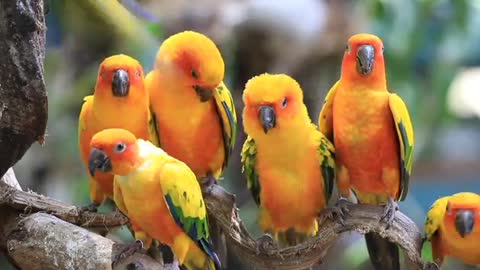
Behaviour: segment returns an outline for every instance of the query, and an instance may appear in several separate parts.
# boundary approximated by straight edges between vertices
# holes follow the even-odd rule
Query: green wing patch
[[[255,141],[249,136],[248,136],[243,146],[241,154],[242,170],[247,180],[247,186],[251,193],[257,205],[260,205],[260,194],[261,188],[258,175],[255,169],[257,149],[256,148]]]
[[[396,94],[391,94],[389,100],[389,104],[392,115],[394,120],[398,138],[401,156],[401,165],[400,163],[401,171],[401,175],[399,200],[401,201],[404,200],[408,192],[410,174],[411,174],[413,162],[414,138],[414,133],[412,123],[406,106],[402,99]]]
[[[335,152],[333,144],[322,134],[320,132],[320,141],[319,145],[317,149],[317,153],[320,164],[322,174],[324,182],[324,188],[326,201],[328,202],[332,194],[335,183]]]
[[[229,158],[233,150],[236,138],[237,130],[237,119],[235,107],[232,96],[230,92],[222,81],[216,89],[214,96],[216,103],[217,112],[218,112],[221,119],[222,130],[224,142],[225,156],[225,161],[222,167],[225,167],[228,163]]]

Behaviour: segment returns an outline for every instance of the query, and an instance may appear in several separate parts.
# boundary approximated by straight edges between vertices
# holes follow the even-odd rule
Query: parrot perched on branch
[[[138,139],[129,131],[122,129],[106,129],[94,135],[90,144],[91,148],[88,162],[91,175],[98,171],[115,174],[114,187],[114,200],[118,208],[129,217],[136,239],[141,240],[147,249],[154,239],[171,247],[180,264],[190,270],[195,269],[220,269],[220,263],[210,241],[207,214],[200,187],[194,174],[186,164],[170,156],[165,152],[148,141]]]
[[[350,194],[350,189],[353,190],[360,203],[373,204],[386,204],[384,214],[380,219],[390,225],[398,208],[396,201],[405,199],[407,194],[413,159],[414,133],[407,107],[399,96],[388,91],[385,70],[382,41],[379,37],[369,34],[357,34],[349,38],[345,51],[342,66],[340,80],[331,88],[326,97],[325,102],[319,116],[319,128],[334,144],[336,152],[336,173],[337,185],[340,197],[339,204],[340,210],[344,210],[346,199]],[[374,233],[369,233],[365,236],[371,260],[376,269],[400,269],[398,247],[394,244]]]
[[[443,197],[435,201],[428,212],[425,224],[425,230],[427,238],[431,243],[432,247],[434,261],[441,266],[446,256],[454,257],[467,264],[474,265],[480,265],[480,195],[468,192],[462,192],[449,196]]]
[[[127,55],[120,54],[109,57],[103,60],[99,67],[96,85],[93,95],[86,96],[79,116],[78,137],[82,160],[87,168],[88,164],[88,156],[90,152],[90,141],[94,134],[106,128],[123,128],[129,130],[139,138],[156,140],[150,113],[149,108],[149,97],[144,85],[144,77],[142,67],[138,61]],[[93,203],[88,208],[93,210],[104,201],[105,197],[113,198],[113,174],[106,172],[97,172],[89,178],[90,190],[90,197]]]
[[[157,53],[154,68],[146,77],[146,84],[150,97],[150,106],[155,119],[156,129],[159,140],[159,146],[170,155],[186,163],[192,170],[200,182],[209,186],[218,180],[227,164],[235,143],[237,128],[237,117],[231,93],[223,82],[225,66],[220,52],[212,40],[202,34],[191,31],[184,31],[171,36],[163,42]],[[211,224],[211,233],[214,244],[222,261],[226,265],[227,256],[226,239],[214,220]]]
[[[154,69],[146,76],[146,85],[150,96],[151,108],[156,120],[156,126],[161,148],[165,150],[168,154],[186,163],[192,170],[199,180],[206,177],[210,181],[217,180],[220,176],[227,163],[235,142],[237,121],[235,109],[231,94],[223,82],[224,74],[224,63],[221,55],[215,44],[208,37],[196,32],[186,31],[171,36],[164,41],[157,54]]]
[[[310,236],[314,236],[318,232],[317,216],[326,206],[331,195],[334,182],[334,149],[332,143],[318,131],[307,114],[307,109],[303,102],[303,93],[298,83],[290,77],[282,74],[278,75],[264,74],[249,80],[243,93],[243,99],[245,106],[243,113],[243,122],[245,130],[248,135],[242,150],[242,170],[246,176],[248,186],[256,203],[260,206],[259,219],[259,225],[264,232],[272,233],[281,246],[285,246],[298,244]]]

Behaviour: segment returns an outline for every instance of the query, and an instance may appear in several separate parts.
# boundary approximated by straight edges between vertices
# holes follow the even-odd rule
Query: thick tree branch
[[[379,206],[359,205],[349,205],[350,215],[345,218],[343,226],[338,219],[324,221],[319,227],[318,236],[298,246],[279,249],[273,243],[259,247],[256,240],[251,237],[240,219],[235,203],[235,197],[218,185],[214,185],[205,193],[205,201],[210,214],[214,217],[227,234],[228,240],[240,257],[257,268],[268,269],[301,269],[310,267],[320,262],[332,244],[345,232],[355,231],[360,233],[375,232],[397,244],[406,251],[409,261],[420,269],[424,269],[427,265],[420,256],[422,244],[422,235],[415,223],[401,212],[397,212],[396,216],[391,227],[387,230],[384,224],[379,222],[379,218],[383,213],[383,208]]]
[[[0,5],[0,116],[0,175],[2,175],[21,158],[34,141],[43,142],[47,119],[47,98],[43,74],[43,64],[45,53],[45,23],[43,9],[43,1],[20,0],[12,1],[1,0]]]
[[[55,200],[32,193],[22,191],[11,168],[7,173],[0,180],[0,197],[7,199],[0,203],[0,250],[6,254],[13,265],[21,269],[111,269],[112,260],[125,246],[116,243],[109,239],[65,221],[47,213],[41,213],[25,214],[26,210],[33,212],[39,211],[50,212],[87,228],[92,225],[99,226],[101,220],[107,221],[109,225],[121,225],[127,220],[121,214],[107,215],[95,213],[87,213],[77,210],[68,212],[76,207],[66,205]],[[178,270],[178,265],[162,265],[144,253],[138,252],[121,261],[114,269],[145,269]]]
[[[251,237],[239,217],[238,210],[235,205],[235,197],[220,186],[214,184],[204,195],[209,212],[226,233],[229,242],[237,254],[253,266],[262,269],[301,269],[310,267],[320,262],[332,244],[345,232],[354,231],[361,233],[376,232],[394,242],[406,251],[410,264],[415,265],[422,270],[426,265],[419,255],[422,245],[422,235],[414,222],[402,213],[398,212],[391,227],[387,230],[384,224],[379,222],[378,218],[383,212],[383,208],[378,206],[360,205],[349,205],[350,215],[345,218],[345,224],[341,224],[338,219],[332,220],[327,220],[320,224],[318,236],[300,245],[288,248],[280,249],[272,242],[264,241],[262,246],[258,246],[256,240]],[[77,207],[68,205],[50,198],[33,193],[16,190],[4,184],[0,184],[0,207],[4,205],[21,212],[46,212],[71,223],[86,227],[113,227],[127,223],[126,217],[118,213],[102,214],[79,211]]]

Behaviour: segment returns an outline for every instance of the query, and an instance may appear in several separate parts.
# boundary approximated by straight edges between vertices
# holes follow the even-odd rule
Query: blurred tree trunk
[[[43,65],[45,53],[45,23],[43,7],[43,0],[18,0],[14,1],[8,0],[0,0],[0,177],[21,158],[34,141],[38,141],[43,144],[47,118],[47,97],[43,74]]]

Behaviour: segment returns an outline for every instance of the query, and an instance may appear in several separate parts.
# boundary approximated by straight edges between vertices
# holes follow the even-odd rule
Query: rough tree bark
[[[43,9],[43,1],[19,0],[14,1],[6,0],[0,0],[0,126],[0,175],[2,175],[21,158],[35,140],[43,144],[47,118],[47,97],[43,74],[43,65],[45,53],[45,34],[46,30]]]
[[[77,207],[67,205],[53,199],[30,192],[25,192],[0,182],[0,244],[0,249],[5,251],[14,265],[20,266],[27,261],[30,267],[33,262],[44,267],[50,266],[56,269],[69,269],[73,265],[85,265],[82,259],[89,258],[98,269],[108,269],[108,263],[119,250],[111,247],[116,245],[110,240],[78,227],[93,228],[107,227],[111,229],[127,223],[127,219],[119,213],[100,214],[80,211]],[[336,218],[324,221],[320,224],[318,236],[300,245],[281,249],[268,240],[259,242],[252,238],[241,221],[235,202],[235,196],[227,192],[221,186],[213,185],[205,194],[206,207],[226,234],[227,240],[237,254],[246,262],[257,269],[303,269],[319,264],[330,247],[344,232],[355,231],[362,233],[374,231],[396,243],[405,250],[409,263],[419,269],[432,269],[432,265],[426,263],[421,259],[422,235],[414,222],[398,211],[391,228],[386,229],[384,224],[378,222],[378,218],[383,212],[383,207],[364,205],[349,205],[350,215],[346,217],[343,224]],[[118,268],[146,265],[153,262],[141,254],[136,254],[123,262]],[[35,260],[25,261],[25,256],[35,256]],[[157,262],[156,268],[145,269],[162,269]],[[89,256],[79,256],[85,253]],[[77,269],[90,269],[81,267]]]
[[[100,214],[80,211],[74,206],[67,205],[53,199],[30,192],[22,191],[11,168],[0,181],[0,249],[14,266],[20,269],[108,269],[112,269],[112,260],[125,246],[87,230],[104,227],[110,230],[124,224],[129,220],[119,213]],[[162,265],[142,252],[138,252],[121,261],[114,269],[134,269],[141,270],[145,269],[178,270],[178,265]]]

